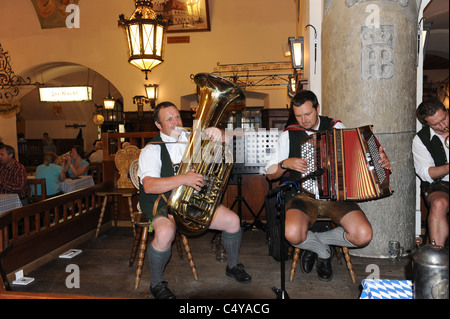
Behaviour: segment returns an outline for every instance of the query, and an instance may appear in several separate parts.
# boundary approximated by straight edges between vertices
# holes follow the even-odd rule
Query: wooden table
[[[128,202],[128,206],[130,214],[130,220],[132,224],[133,231],[134,235],[135,233],[132,202],[132,197],[137,194],[137,189],[133,188],[113,188],[105,191],[97,192],[96,193],[97,196],[104,197],[101,211],[98,223],[95,237],[98,237],[99,230],[101,226],[102,221],[106,207],[108,196],[112,196],[114,200],[114,215],[113,213],[114,226],[117,226],[118,214],[118,200],[119,196],[127,198]]]
[[[60,183],[60,188],[61,192],[66,193],[67,193],[94,186],[95,185],[93,179],[93,177],[89,175],[85,175],[87,176],[80,176],[79,178],[73,179],[68,178],[61,182]]]

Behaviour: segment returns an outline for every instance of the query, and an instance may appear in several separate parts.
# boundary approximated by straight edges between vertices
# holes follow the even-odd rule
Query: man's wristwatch
[[[279,165],[280,165],[280,168],[284,169],[282,170],[287,170],[287,166],[286,168],[283,163],[285,161],[281,161]]]

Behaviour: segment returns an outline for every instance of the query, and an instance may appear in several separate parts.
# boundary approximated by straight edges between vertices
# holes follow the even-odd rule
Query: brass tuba
[[[186,173],[193,168],[199,173],[204,175],[204,187],[199,191],[187,186],[181,186],[173,190],[167,204],[168,211],[173,214],[178,230],[182,233],[188,235],[200,235],[208,229],[213,219],[216,209],[221,202],[233,165],[233,157],[232,150],[221,142],[206,140],[202,140],[202,133],[206,128],[217,126],[229,105],[235,102],[241,102],[245,100],[244,92],[235,84],[221,77],[205,73],[200,73],[194,76],[194,81],[197,85],[198,103],[191,136],[178,171],[178,175]]]

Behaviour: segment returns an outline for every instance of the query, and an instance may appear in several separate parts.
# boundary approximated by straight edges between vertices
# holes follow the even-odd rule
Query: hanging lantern
[[[122,13],[119,17],[119,26],[124,27],[127,39],[129,56],[128,62],[135,66],[145,73],[146,79],[148,79],[147,73],[163,61],[163,44],[165,28],[165,21],[157,16],[153,9],[153,0],[135,0],[135,4],[136,8],[131,17],[127,20]]]

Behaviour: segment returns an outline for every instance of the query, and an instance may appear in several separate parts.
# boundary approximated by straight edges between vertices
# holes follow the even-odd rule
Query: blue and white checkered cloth
[[[412,281],[408,280],[372,280],[366,279],[362,281],[363,290],[360,299],[413,299]]]

